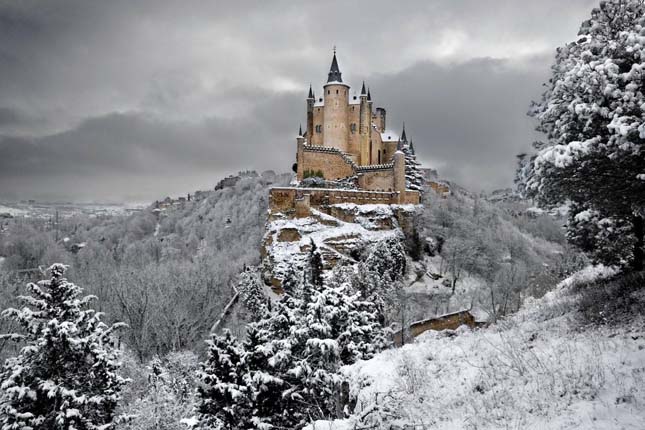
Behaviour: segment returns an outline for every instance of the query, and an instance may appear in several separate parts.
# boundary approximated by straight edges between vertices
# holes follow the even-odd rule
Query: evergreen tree
[[[315,243],[312,238],[311,243],[311,247],[309,255],[309,259],[310,279],[311,283],[316,287],[322,287],[323,283],[323,266],[322,257]]]
[[[401,242],[397,237],[392,237],[381,241],[372,246],[370,252],[365,261],[368,270],[375,272],[381,278],[387,277],[390,281],[396,281],[400,279],[404,276],[406,270],[407,264],[405,251]]]
[[[283,290],[285,294],[295,297],[299,296],[302,292],[299,288],[301,285],[301,281],[298,276],[293,266],[294,265],[290,265],[287,270],[282,281],[281,285]]]
[[[538,130],[545,133],[549,140],[533,144],[538,153],[528,159],[521,157],[518,174],[519,188],[546,207],[570,202],[568,235],[572,242],[584,245],[599,262],[629,264],[636,270],[643,269],[643,251],[645,192],[645,152],[642,147],[645,137],[644,93],[645,23],[645,5],[640,0],[609,0],[600,2],[600,7],[593,10],[591,18],[582,24],[577,40],[558,49],[550,80],[541,102],[533,104],[530,114],[538,119]]]
[[[408,142],[402,142],[401,149],[405,156],[405,165],[406,187],[408,189],[415,190],[423,193],[423,188],[425,180],[424,174],[421,170],[421,164],[417,160],[414,148],[412,141]]]
[[[267,297],[264,293],[258,274],[251,268],[246,268],[245,271],[240,274],[238,282],[238,290],[243,303],[255,319],[260,318],[266,310]]]
[[[243,358],[243,350],[235,339],[227,329],[222,336],[213,335],[212,339],[208,341],[209,347],[207,362],[203,363],[200,377],[202,384],[199,388],[199,428],[206,429],[233,429],[244,428],[250,407],[250,393],[245,381],[246,367]]]
[[[81,297],[82,289],[64,279],[66,265],[54,264],[48,269],[52,279],[28,285],[31,295],[20,298],[28,305],[21,310],[9,309],[3,312],[3,316],[15,319],[23,329],[23,334],[3,335],[25,343],[18,356],[8,359],[0,374],[0,423],[2,430],[33,429],[37,430],[64,429],[90,430],[111,428],[121,388],[125,382],[117,373],[119,367],[117,351],[110,346],[112,332],[124,324],[108,326],[101,321],[101,314],[86,307],[97,297],[91,296]]]

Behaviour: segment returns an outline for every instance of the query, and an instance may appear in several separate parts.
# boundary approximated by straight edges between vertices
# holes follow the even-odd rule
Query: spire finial
[[[342,77],[339,68],[336,56],[336,47],[334,46],[332,63],[330,69],[330,71],[328,75],[328,81],[326,82],[342,82]]]

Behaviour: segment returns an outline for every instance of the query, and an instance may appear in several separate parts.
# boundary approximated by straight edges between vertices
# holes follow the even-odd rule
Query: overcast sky
[[[213,187],[220,177],[245,169],[288,171],[295,158],[295,137],[299,123],[305,123],[305,97],[310,81],[319,94],[331,61],[332,47],[336,45],[343,79],[356,90],[363,79],[370,86],[375,105],[387,108],[388,127],[400,132],[402,120],[423,164],[438,169],[442,176],[477,191],[511,186],[516,153],[526,150],[536,137],[531,119],[525,116],[530,100],[539,98],[556,47],[574,39],[581,22],[588,17],[597,0],[425,0],[398,2],[386,1],[199,1],[43,1],[7,0],[0,2],[0,199],[59,199],[83,201],[144,201]]]

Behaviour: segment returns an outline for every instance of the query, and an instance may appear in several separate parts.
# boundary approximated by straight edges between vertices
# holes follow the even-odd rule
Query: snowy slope
[[[427,332],[419,337],[415,343],[381,353],[373,359],[344,369],[358,402],[353,417],[336,423],[318,422],[309,429],[352,428],[354,424],[367,425],[388,424],[423,424],[428,429],[494,429],[507,428],[542,429],[642,429],[645,422],[645,331],[642,317],[622,327],[580,327],[572,310],[578,298],[573,287],[576,283],[613,274],[611,270],[601,267],[587,269],[562,282],[556,289],[539,300],[529,300],[516,315],[492,327],[473,331],[462,327],[456,332]]]

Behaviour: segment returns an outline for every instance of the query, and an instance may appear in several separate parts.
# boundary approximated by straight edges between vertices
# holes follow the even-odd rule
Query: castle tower
[[[360,165],[370,165],[371,127],[371,120],[372,116],[371,107],[371,101],[368,100],[368,96],[365,88],[365,84],[363,81],[360,97],[360,121],[359,125],[360,145]]]
[[[399,203],[404,203],[406,198],[406,189],[405,166],[405,154],[401,151],[395,151],[393,158],[394,170],[393,175],[394,175],[393,179],[394,191],[399,192]]]
[[[311,84],[310,85],[308,96],[306,101],[307,107],[306,137],[306,141],[307,141],[309,145],[312,145],[313,140],[314,126],[314,122],[313,118],[314,112],[315,96],[313,92]]]
[[[343,151],[348,152],[349,146],[348,114],[349,89],[349,85],[342,82],[342,76],[338,66],[335,49],[327,83],[323,86],[324,96],[324,125],[323,146],[334,147]]]

